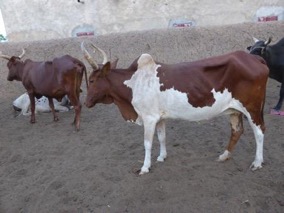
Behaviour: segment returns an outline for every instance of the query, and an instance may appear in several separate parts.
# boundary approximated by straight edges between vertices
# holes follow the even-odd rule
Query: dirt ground
[[[267,97],[265,109],[265,118],[267,130],[265,135],[264,154],[265,163],[262,169],[252,172],[249,167],[255,157],[255,142],[252,131],[245,120],[245,132],[235,149],[232,160],[221,163],[216,161],[218,155],[223,152],[228,142],[230,133],[228,117],[220,117],[213,120],[196,123],[192,122],[172,120],[167,122],[167,137],[168,159],[163,163],[155,163],[159,150],[157,138],[155,138],[152,157],[153,165],[149,174],[138,176],[135,172],[141,167],[144,157],[143,134],[143,127],[128,123],[124,121],[115,105],[99,105],[90,109],[83,107],[81,119],[81,130],[77,133],[71,125],[74,115],[74,111],[59,114],[59,122],[53,122],[51,113],[40,114],[36,116],[37,121],[34,125],[29,123],[29,116],[20,116],[16,117],[12,108],[12,101],[20,95],[19,90],[9,91],[7,96],[2,95],[0,102],[0,213],[6,213],[23,212],[27,213],[112,212],[154,213],[225,212],[271,213],[284,212],[284,130],[284,117],[267,114],[271,108],[278,102],[279,84],[270,79],[267,88]],[[85,93],[81,97],[83,103]],[[11,84],[20,84],[13,81]]]

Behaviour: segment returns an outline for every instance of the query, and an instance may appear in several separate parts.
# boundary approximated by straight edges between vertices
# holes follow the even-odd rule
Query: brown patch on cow
[[[168,68],[170,69],[170,66],[166,65],[162,65],[159,69],[158,67],[158,72],[157,77],[159,78],[160,84],[160,91],[165,91],[172,88],[180,92],[187,94],[188,99],[188,103],[197,108],[198,107],[212,106],[214,104],[215,100],[212,92],[211,92],[213,88],[214,87],[210,86],[209,82],[205,82],[201,81],[201,79],[195,77],[186,79],[180,77],[180,75],[174,75],[173,77],[173,72],[167,72]],[[198,76],[196,72],[190,70],[186,72],[192,72],[192,75]],[[164,69],[162,68],[165,68],[162,66],[168,66]],[[161,69],[163,69],[162,73]],[[178,84],[175,82],[179,82]]]

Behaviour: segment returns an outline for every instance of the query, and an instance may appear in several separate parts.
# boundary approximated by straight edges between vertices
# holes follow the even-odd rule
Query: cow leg
[[[262,168],[263,158],[263,150],[264,134],[265,128],[264,124],[263,117],[252,117],[252,119],[249,119],[249,123],[253,130],[255,139],[256,141],[256,154],[255,159],[251,165],[250,167],[253,171],[254,170]],[[254,123],[255,122],[257,123]]]
[[[242,118],[243,114],[241,113],[234,113],[230,115],[231,133],[230,141],[227,147],[227,148],[222,155],[220,155],[218,160],[220,161],[224,161],[230,158],[232,152],[235,146],[243,132],[243,122]]]
[[[73,107],[74,105],[75,115],[74,120],[72,124],[75,124],[75,127],[78,132],[80,128],[80,120],[81,108],[82,108],[79,98],[79,94],[76,96],[72,95],[68,95],[68,97],[72,105]]]
[[[75,127],[78,132],[80,129],[80,119],[81,109],[82,107],[79,101],[79,104],[76,106],[74,106],[75,113],[75,117],[73,123],[74,125],[75,123]]]
[[[34,94],[28,93],[30,99],[31,109],[31,116],[30,123],[35,123],[35,99]]]
[[[280,111],[281,109],[284,97],[284,83],[282,83],[281,86],[280,92],[279,96],[280,94],[279,100],[277,104],[273,109],[277,110],[275,111]],[[283,81],[284,82],[284,78]]]
[[[145,154],[144,163],[139,174],[141,175],[149,172],[149,170],[151,166],[151,154],[153,138],[157,121],[152,119],[144,119],[143,117],[144,129],[144,142]]]
[[[27,102],[25,103],[24,103],[22,108],[21,113],[26,116],[27,115],[31,115],[31,111],[29,112],[31,104],[31,102]]]
[[[49,105],[53,114],[54,120],[54,121],[58,121],[59,119],[55,110],[54,105],[53,98],[49,97],[48,96]]]
[[[167,155],[166,146],[166,135],[165,126],[165,122],[166,121],[162,120],[158,122],[156,126],[157,133],[158,139],[160,143],[160,153],[157,159],[157,161],[162,162],[166,159]]]

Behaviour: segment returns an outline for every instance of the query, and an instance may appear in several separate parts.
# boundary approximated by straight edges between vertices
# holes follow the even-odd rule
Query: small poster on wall
[[[95,30],[93,26],[88,24],[81,24],[83,25],[79,25],[74,28],[73,29],[71,33],[73,38],[74,37],[93,36],[95,35]]]
[[[191,20],[185,19],[171,19],[169,22],[169,23],[168,27],[175,28],[184,28],[191,27],[195,26],[195,22]]]

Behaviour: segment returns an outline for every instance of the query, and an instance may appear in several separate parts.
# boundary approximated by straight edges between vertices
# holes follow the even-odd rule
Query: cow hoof
[[[55,122],[59,121],[59,118],[57,117],[55,118],[54,119]]]
[[[30,123],[33,124],[35,123],[35,120],[31,120]]]
[[[78,124],[75,125],[75,130],[78,131],[80,130],[80,125]]]
[[[219,155],[219,157],[217,161],[222,162],[227,160],[231,157],[231,153],[227,150],[226,149],[222,155]]]
[[[139,173],[139,175],[143,175],[144,174],[149,173],[149,169],[147,168],[142,167]]]
[[[262,162],[259,162],[255,161],[251,164],[250,168],[253,172],[254,171],[262,168]]]
[[[160,162],[164,162],[164,161],[166,158],[167,157],[159,156],[158,155],[157,161]]]

